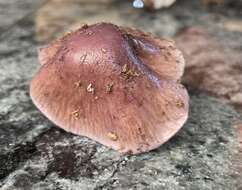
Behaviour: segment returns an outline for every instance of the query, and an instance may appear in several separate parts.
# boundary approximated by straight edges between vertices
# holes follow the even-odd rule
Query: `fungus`
[[[135,154],[149,151],[158,147],[172,137],[183,125],[187,119],[188,115],[188,101],[189,97],[185,88],[181,88],[180,79],[183,73],[184,67],[184,60],[182,54],[176,48],[173,41],[165,39],[160,39],[135,29],[119,27],[112,24],[102,23],[83,27],[52,43],[40,51],[39,58],[42,66],[31,82],[30,93],[32,100],[42,113],[58,126],[72,133],[88,137],[102,144],[124,153],[131,153]],[[77,86],[84,85],[87,90],[78,91],[73,84]],[[95,96],[89,95],[95,91]],[[78,110],[72,109],[78,107]]]

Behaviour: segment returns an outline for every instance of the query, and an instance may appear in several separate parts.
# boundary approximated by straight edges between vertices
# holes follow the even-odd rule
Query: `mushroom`
[[[176,49],[173,41],[165,39],[159,39],[135,29],[120,27],[107,23],[100,23],[95,25],[85,26],[53,42],[46,47],[40,50],[39,59],[42,66],[31,82],[30,94],[34,103],[44,115],[61,128],[72,133],[88,137],[102,144],[124,153],[131,153],[135,154],[152,150],[169,140],[184,124],[188,116],[188,95],[186,90],[179,82],[184,70],[184,60],[180,51]]]

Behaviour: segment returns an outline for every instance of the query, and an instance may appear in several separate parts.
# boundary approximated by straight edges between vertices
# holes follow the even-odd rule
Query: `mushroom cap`
[[[30,94],[34,103],[41,111],[45,115],[58,126],[72,133],[88,137],[102,144],[124,153],[128,152],[134,154],[148,151],[158,147],[172,137],[183,125],[187,119],[188,115],[188,95],[186,89],[178,82],[184,71],[184,60],[180,51],[176,49],[173,41],[155,38],[150,35],[134,29],[118,27],[112,24],[101,23],[89,26],[85,26],[76,31],[71,33],[56,41],[40,51],[39,57],[42,66],[31,82]]]

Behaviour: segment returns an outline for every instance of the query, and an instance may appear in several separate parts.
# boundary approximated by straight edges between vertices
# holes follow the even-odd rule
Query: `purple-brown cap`
[[[173,41],[164,39],[159,39],[134,29],[119,27],[112,24],[102,23],[89,26],[85,26],[76,31],[71,33],[56,41],[41,50],[39,56],[42,67],[32,81],[30,91],[31,96],[34,103],[50,120],[60,127],[72,133],[88,137],[98,142],[121,152],[130,152],[134,154],[148,151],[158,147],[172,137],[183,125],[187,119],[188,115],[188,104],[189,98],[186,89],[178,82],[184,71],[184,60],[182,54],[176,48]]]

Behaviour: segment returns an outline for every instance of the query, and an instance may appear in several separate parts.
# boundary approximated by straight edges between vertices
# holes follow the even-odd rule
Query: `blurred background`
[[[135,1],[127,0],[42,0],[27,0],[23,1],[15,0],[8,0],[10,1],[1,0],[0,5],[1,26],[0,28],[2,33],[17,22],[15,21],[26,20],[31,13],[31,19],[35,26],[35,39],[39,42],[45,42],[54,38],[59,35],[61,35],[67,31],[77,28],[86,23],[90,24],[102,21],[110,22],[121,25],[136,27],[155,34],[165,36],[173,36],[178,30],[186,25],[194,25],[192,24],[206,25],[206,27],[210,24],[220,27],[220,29],[237,32],[241,32],[241,11],[242,4],[240,0],[204,0],[190,1],[186,0],[182,1],[168,0],[145,0],[144,9],[135,9],[133,6]]]

